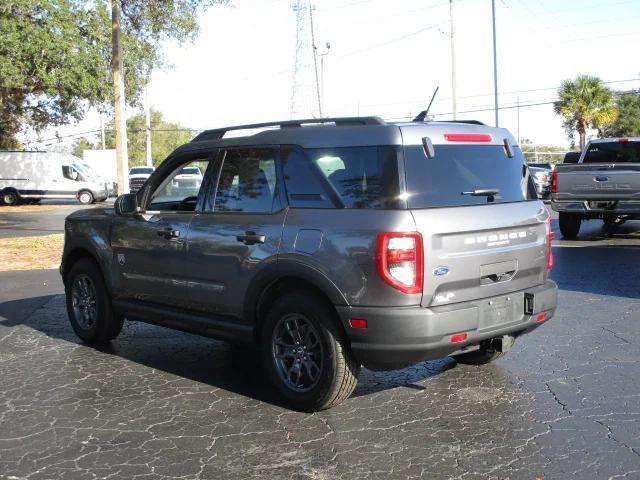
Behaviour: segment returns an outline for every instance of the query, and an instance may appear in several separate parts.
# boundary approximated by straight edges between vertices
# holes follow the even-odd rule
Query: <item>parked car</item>
[[[574,151],[570,152],[566,152],[562,163],[567,164],[573,164],[578,163],[578,162],[580,158],[581,152],[576,152]]]
[[[551,169],[537,167],[533,167],[529,163],[529,170],[535,186],[536,191],[538,198],[543,199],[549,198],[550,194]]]
[[[129,173],[129,188],[131,193],[135,193],[140,189],[155,170],[155,167],[142,166],[138,166],[130,168]]]
[[[65,244],[61,268],[71,325],[80,338],[93,345],[117,338],[125,319],[142,321],[261,348],[264,366],[283,399],[296,408],[311,411],[328,408],[348,398],[354,390],[361,365],[378,370],[396,369],[426,360],[452,356],[462,363],[480,365],[494,361],[509,350],[517,338],[532,331],[554,316],[558,288],[548,275],[553,263],[549,214],[537,195],[520,149],[509,131],[477,124],[428,122],[386,123],[375,116],[362,118],[298,120],[205,131],[170,155],[157,169],[139,192],[118,197],[114,208],[75,212],[66,219]],[[196,192],[174,188],[176,179],[195,167],[204,173]],[[264,128],[259,134],[226,138],[228,131]]]
[[[78,199],[79,203],[87,204],[106,200],[108,196],[108,189],[104,182],[92,176],[91,172],[83,165],[80,159],[70,154],[58,152],[29,152],[5,151],[0,153],[0,190],[2,202],[6,205],[15,205],[21,203],[37,203],[43,199]]]
[[[573,239],[578,236],[582,221],[594,219],[603,220],[606,225],[612,226],[621,224],[628,220],[640,218],[640,137],[638,138],[611,138],[592,140],[585,147],[577,164],[558,165],[552,174],[552,208],[559,213],[559,227],[564,238]]]

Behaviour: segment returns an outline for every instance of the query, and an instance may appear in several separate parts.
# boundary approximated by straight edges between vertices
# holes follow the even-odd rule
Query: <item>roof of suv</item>
[[[298,145],[307,148],[394,145],[422,145],[423,137],[429,137],[433,144],[463,144],[476,143],[486,145],[503,145],[506,138],[513,145],[518,145],[513,136],[505,129],[487,126],[476,121],[439,122],[435,121],[394,122],[389,124],[378,117],[348,117],[346,118],[334,118],[299,120],[237,126],[203,131],[192,140],[190,144],[225,146],[275,145],[284,144]],[[228,132],[244,130],[248,131],[260,129],[260,131],[243,136],[225,137]],[[445,138],[445,134],[463,134],[480,135],[476,137],[470,137],[461,142],[458,137]]]

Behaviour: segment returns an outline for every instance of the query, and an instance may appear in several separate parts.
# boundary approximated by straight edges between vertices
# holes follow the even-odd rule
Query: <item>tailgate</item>
[[[549,215],[542,202],[528,201],[501,204],[464,207],[421,209],[412,210],[418,231],[422,234],[424,243],[424,285],[422,306],[441,305],[495,296],[522,290],[543,283],[547,277],[547,239],[546,222]]]
[[[640,164],[591,164],[585,165],[577,165],[557,166],[557,191],[554,195],[554,199],[559,201],[584,200],[640,200]]]

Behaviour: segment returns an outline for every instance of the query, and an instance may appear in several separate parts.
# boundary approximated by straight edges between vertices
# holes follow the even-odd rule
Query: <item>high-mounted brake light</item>
[[[551,192],[553,193],[557,193],[558,191],[558,172],[554,169],[551,174]]]
[[[547,270],[550,271],[553,269],[554,263],[554,259],[552,249],[552,243],[555,236],[552,230],[551,225],[551,217],[549,217],[546,224],[546,232],[548,241],[547,264]]]
[[[492,142],[492,136],[488,134],[461,133],[460,133],[445,133],[444,136],[445,140],[452,142]]]
[[[624,143],[626,143],[630,141],[630,139],[628,138],[619,138],[618,137],[617,142]]]
[[[421,293],[423,288],[423,269],[424,265],[423,254],[423,243],[421,234],[417,232],[380,232],[377,237],[376,254],[376,265],[378,272],[384,281],[394,288],[404,293],[409,294]]]

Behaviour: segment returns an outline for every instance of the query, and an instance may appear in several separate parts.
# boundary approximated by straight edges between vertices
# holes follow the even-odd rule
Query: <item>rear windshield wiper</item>
[[[475,189],[477,190],[469,191],[464,191],[460,193],[463,195],[480,196],[493,197],[499,194],[501,192],[497,189]]]

